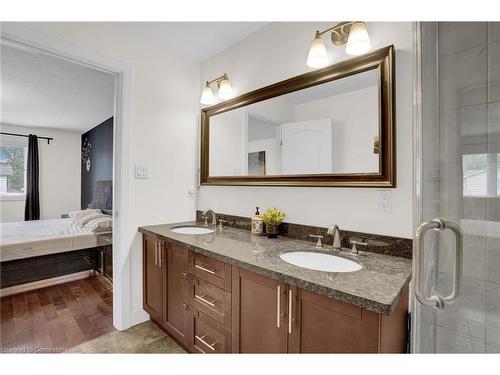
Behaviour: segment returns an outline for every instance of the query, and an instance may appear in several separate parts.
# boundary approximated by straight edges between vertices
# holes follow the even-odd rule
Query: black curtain
[[[36,135],[29,134],[29,138],[27,164],[26,198],[25,209],[25,221],[34,220],[40,220],[39,190],[39,167],[38,144],[38,139]]]

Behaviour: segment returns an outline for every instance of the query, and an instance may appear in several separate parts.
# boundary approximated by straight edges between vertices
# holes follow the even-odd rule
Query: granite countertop
[[[203,226],[204,223],[192,222],[176,223],[139,227],[141,233],[157,236],[171,243],[181,245],[193,251],[304,289],[385,315],[391,314],[399,302],[401,295],[411,278],[412,263],[410,259],[360,251],[360,255],[352,255],[342,251],[336,251],[329,247],[319,249],[314,246],[316,242],[311,242],[281,237],[270,239],[264,236],[256,236],[245,230],[228,227],[206,235],[190,235],[173,233],[170,229],[180,226]],[[362,269],[354,272],[342,273],[327,272],[311,270],[292,265],[282,260],[279,255],[283,253],[296,250],[322,252],[339,256],[356,261],[362,265]]]

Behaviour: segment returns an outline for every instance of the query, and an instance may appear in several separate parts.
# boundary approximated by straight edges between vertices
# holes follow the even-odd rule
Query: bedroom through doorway
[[[0,186],[0,271],[1,321],[0,352],[64,352],[78,345],[115,330],[113,323],[113,192],[117,183],[114,179],[115,109],[115,74],[86,65],[28,46],[2,40],[1,51]]]

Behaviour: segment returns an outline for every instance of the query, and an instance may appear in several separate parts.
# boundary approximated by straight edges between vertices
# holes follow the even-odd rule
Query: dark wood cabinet
[[[189,316],[188,293],[188,250],[184,248],[174,245],[168,244],[166,254],[166,281],[164,299],[164,311],[163,322],[164,328],[182,343],[186,344],[187,340]]]
[[[143,302],[144,310],[150,315],[151,319],[161,324],[163,320],[164,302],[164,286],[165,286],[163,261],[164,241],[161,241],[154,237],[145,235],[143,238]]]
[[[209,317],[196,309],[191,308],[189,325],[190,323],[188,346],[192,352],[199,353],[207,353],[211,354],[222,353],[231,353],[231,330],[219,323]]]
[[[392,315],[383,315],[301,289],[296,289],[294,297],[294,323],[290,337],[289,351],[295,353],[404,353],[406,349],[406,342],[408,301],[407,288],[403,294],[401,302]]]
[[[232,310],[233,314],[232,335],[232,351],[238,353],[286,353],[288,344],[288,310],[287,297],[289,290],[287,285],[277,281],[233,266],[232,279]]]
[[[191,352],[205,353],[406,353],[408,289],[404,291],[399,304],[391,315],[383,315],[308,291],[290,285],[188,250],[183,247],[171,244],[149,235],[143,235],[143,277],[144,285],[143,298],[144,308],[155,322]]]
[[[406,353],[406,344],[408,300],[407,290],[403,293],[402,300],[392,315],[383,315],[311,292],[241,269],[233,267],[233,302],[232,351],[240,353]]]

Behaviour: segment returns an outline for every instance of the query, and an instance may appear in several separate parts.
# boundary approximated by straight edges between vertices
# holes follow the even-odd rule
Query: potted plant
[[[283,221],[285,216],[286,215],[275,207],[267,209],[265,213],[261,215],[262,220],[266,225],[266,233],[269,238],[276,238],[278,234],[278,227]]]

